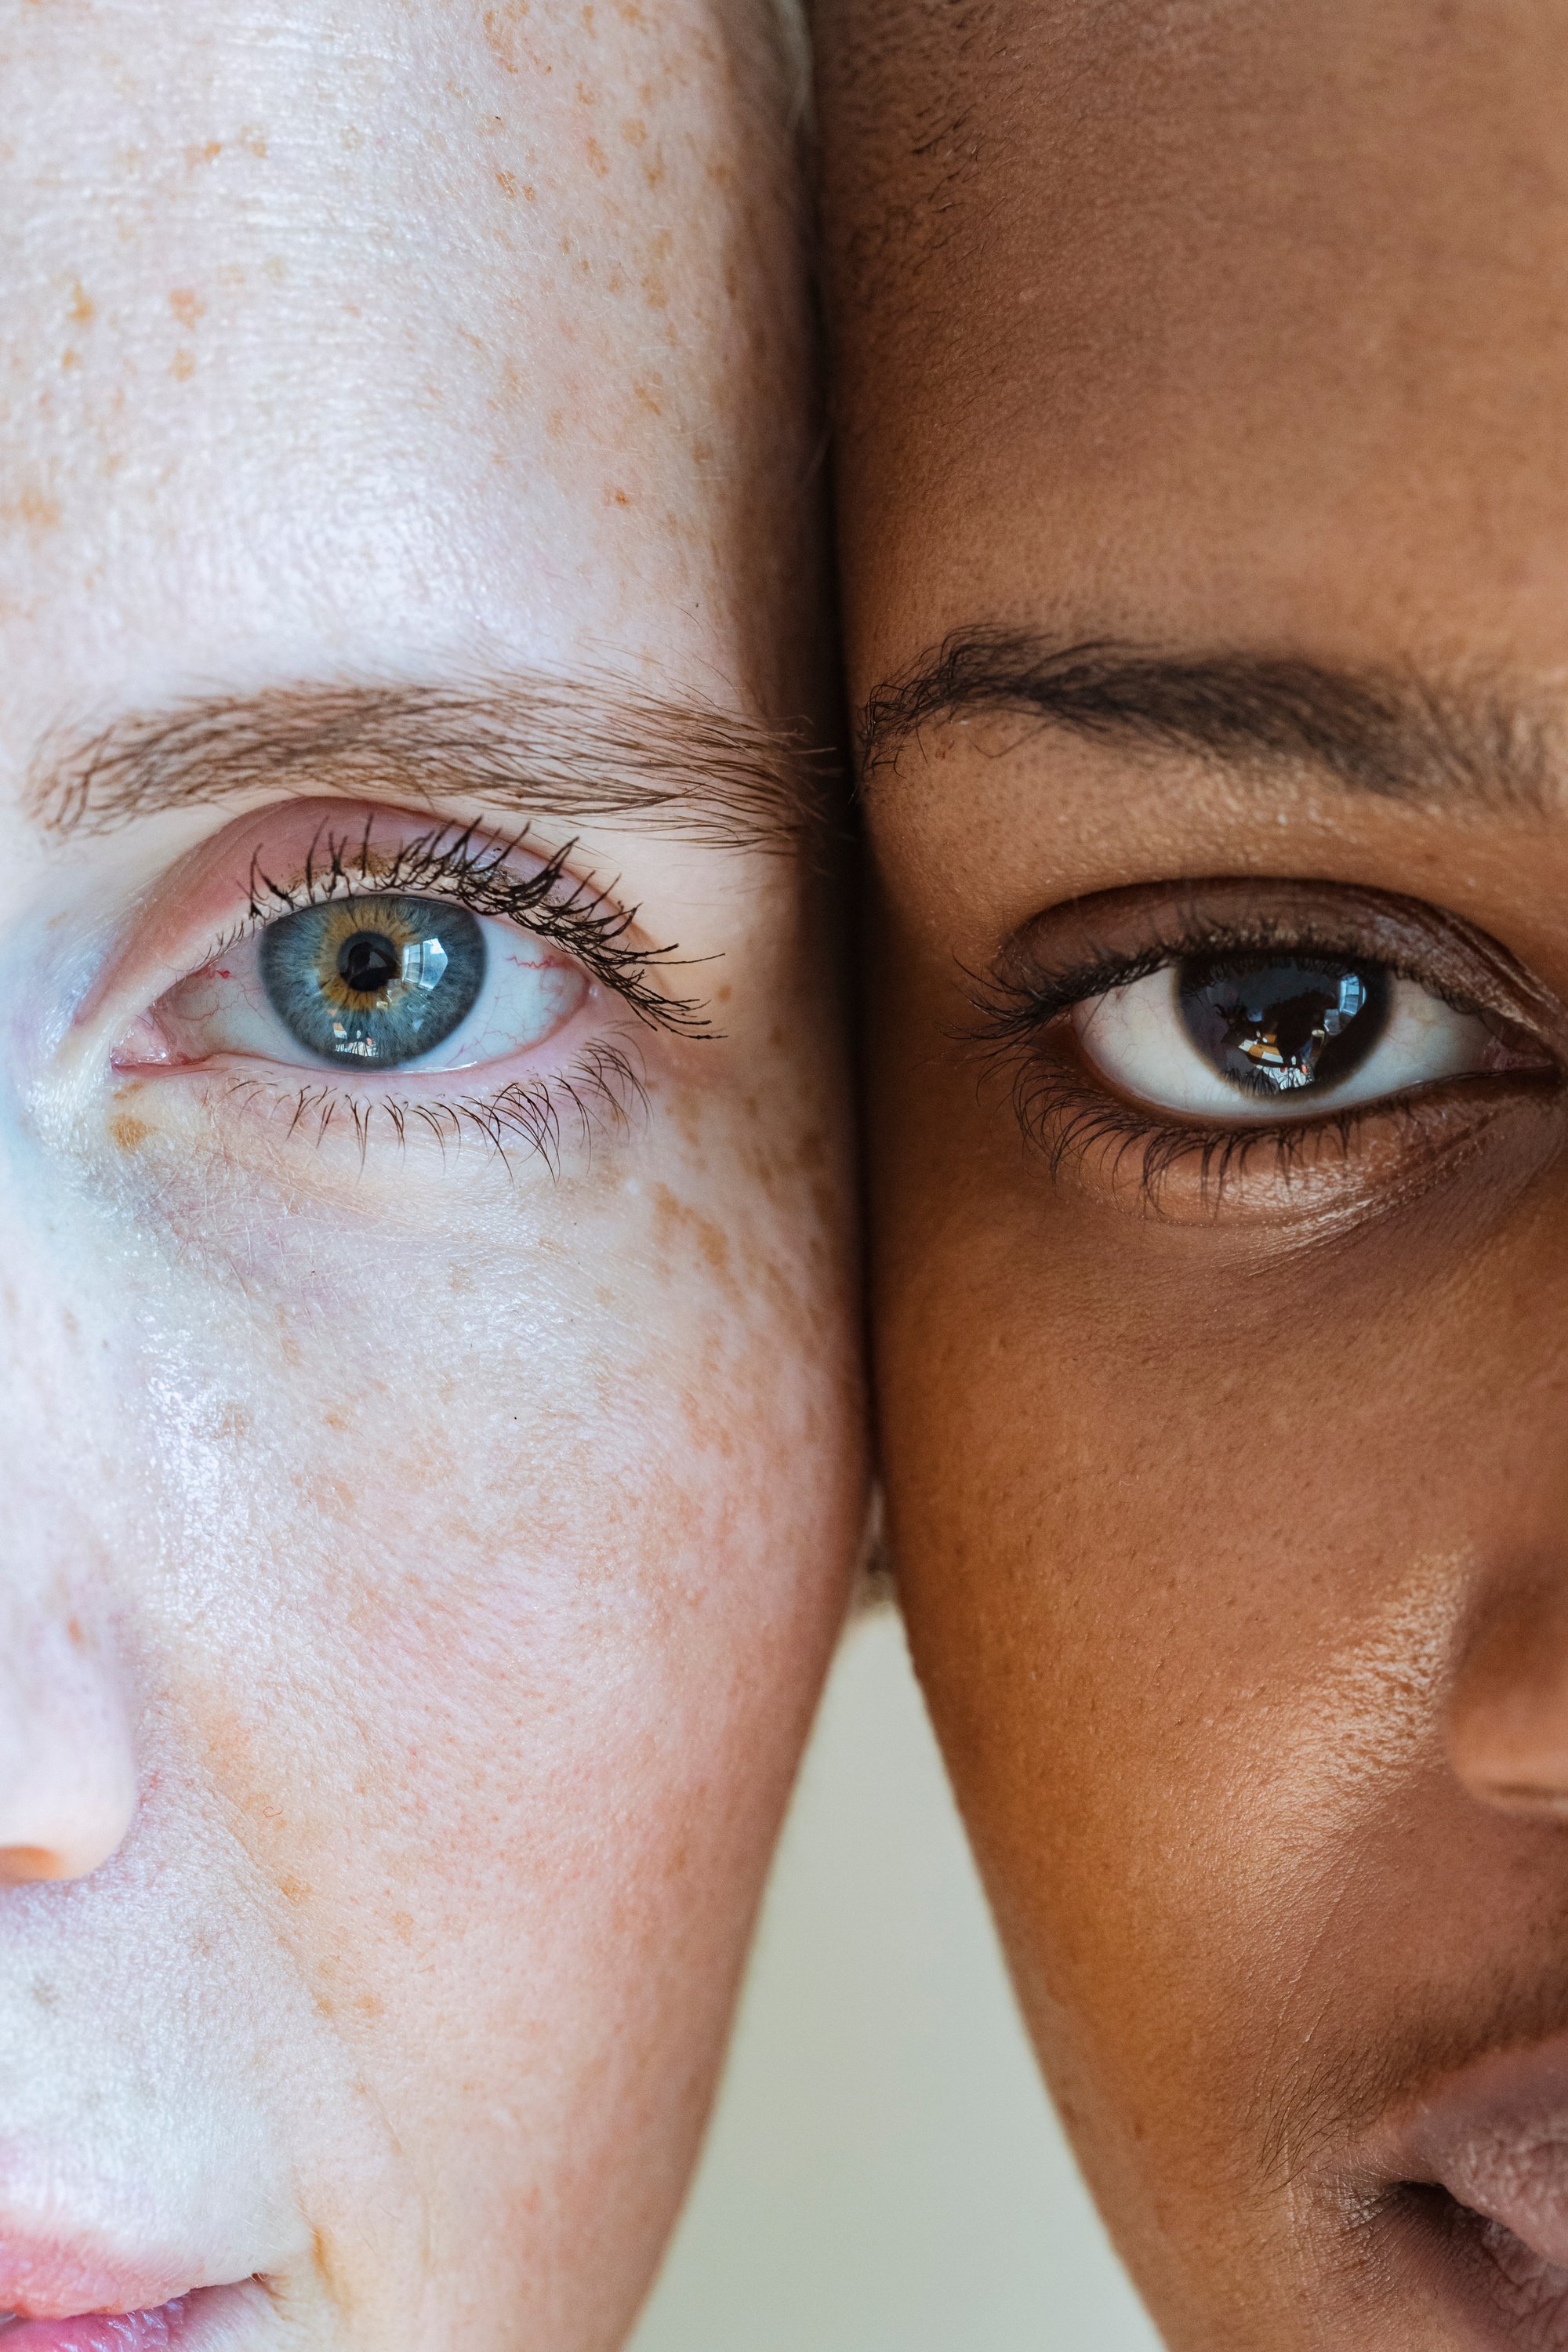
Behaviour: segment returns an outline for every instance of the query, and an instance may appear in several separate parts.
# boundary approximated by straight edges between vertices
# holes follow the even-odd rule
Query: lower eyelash
[[[1394,1097],[1316,1118],[1267,1125],[1207,1129],[1154,1122],[1108,1093],[1075,1079],[1065,1070],[1032,1063],[1016,1070],[1013,1087],[1014,1107],[1026,1137],[1040,1150],[1053,1180],[1081,1161],[1099,1146],[1113,1146],[1110,1172],[1113,1182],[1129,1160],[1135,1187],[1157,1208],[1161,1184],[1176,1168],[1196,1164],[1200,1192],[1217,1209],[1227,1183],[1247,1175],[1259,1155],[1267,1156],[1271,1174],[1287,1174],[1329,1150],[1347,1160],[1356,1132],[1368,1110],[1385,1115],[1403,1108]]]
[[[574,1127],[579,1146],[590,1153],[595,1136],[605,1129],[623,1132],[647,1104],[646,1083],[631,1054],[623,1047],[596,1042],[582,1050],[570,1066],[550,1078],[510,1082],[491,1094],[432,1099],[388,1096],[372,1100],[326,1082],[288,1089],[262,1078],[236,1079],[229,1087],[230,1100],[261,1106],[269,1117],[286,1117],[288,1132],[321,1146],[333,1130],[353,1133],[363,1166],[378,1123],[388,1128],[399,1150],[406,1150],[411,1139],[430,1138],[443,1156],[475,1141],[510,1171],[513,1151],[543,1160],[552,1179],[559,1179],[567,1129]]]

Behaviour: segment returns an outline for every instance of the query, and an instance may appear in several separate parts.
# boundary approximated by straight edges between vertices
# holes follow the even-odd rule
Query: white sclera
[[[544,1042],[577,1011],[591,983],[579,967],[554,959],[544,946],[508,922],[480,918],[487,952],[486,976],[478,999],[458,1028],[427,1055],[383,1067],[386,1076],[423,1075],[472,1068],[515,1055]],[[353,1074],[351,1062],[324,1062],[306,1050],[273,1009],[261,978],[258,931],[165,992],[151,1014],[172,1061],[189,1064],[223,1056],[264,1060],[289,1067]]]
[[[1071,1016],[1081,1051],[1091,1066],[1120,1092],[1158,1109],[1199,1119],[1233,1123],[1303,1120],[1496,1066],[1500,1058],[1497,1038],[1485,1021],[1457,1010],[1410,979],[1394,977],[1387,1024],[1365,1059],[1337,1084],[1262,1095],[1247,1091],[1225,1077],[1195,1045],[1184,1021],[1179,998],[1180,967],[1173,965],[1082,1003]]]

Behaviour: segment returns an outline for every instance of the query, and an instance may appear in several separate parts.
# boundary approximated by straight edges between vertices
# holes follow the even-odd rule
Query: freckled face
[[[845,375],[840,470],[852,688],[877,730],[865,788],[880,911],[874,1118],[878,1355],[892,1538],[915,1654],[1040,2048],[1099,2196],[1173,2347],[1479,2352],[1568,2345],[1568,2101],[1563,1979],[1568,1698],[1563,1582],[1564,897],[1564,204],[1568,24],[1560,9],[1458,6],[908,10],[842,3],[823,12],[827,212]]]
[[[89,2310],[177,2312],[124,2323],[128,2341],[239,2347],[609,2348],[626,2331],[685,2179],[770,1842],[840,1612],[860,1507],[831,957],[808,866],[762,806],[791,787],[779,732],[813,706],[807,392],[784,88],[764,32],[694,5],[546,24],[528,9],[205,16],[197,34],[148,8],[11,26],[0,511],[0,1190],[5,1527],[0,1630],[0,2305],[50,2324]]]

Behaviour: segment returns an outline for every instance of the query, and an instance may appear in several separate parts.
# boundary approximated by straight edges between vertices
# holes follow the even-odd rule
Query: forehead
[[[828,13],[826,79],[832,224],[846,376],[845,506],[856,667],[879,677],[952,626],[984,617],[1063,627],[1298,642],[1340,654],[1445,635],[1560,659],[1568,536],[1568,9],[1504,1],[1260,1],[1258,5],[985,5],[889,11],[850,3]],[[911,21],[908,43],[888,38],[892,17]]]
[[[748,482],[734,440],[716,467],[720,436],[766,357],[767,326],[737,336],[730,278],[776,296],[787,162],[776,139],[761,32],[727,30],[705,0],[637,10],[418,9],[380,0],[261,15],[222,0],[198,13],[130,1],[12,11],[0,52],[8,100],[0,179],[0,609],[11,688],[45,671],[62,698],[159,664],[196,679],[368,658],[401,631],[431,642],[495,635],[547,662],[592,638],[598,655],[667,656],[677,613],[731,613],[729,576]],[[724,194],[743,147],[754,156],[755,201],[745,215]]]

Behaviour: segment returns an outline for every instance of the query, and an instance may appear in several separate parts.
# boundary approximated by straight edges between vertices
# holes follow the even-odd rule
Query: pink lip
[[[1568,2036],[1474,2063],[1423,2105],[1398,2134],[1393,2168],[1408,2179],[1436,2184],[1461,2205],[1504,2228],[1543,2263],[1568,2272]]]
[[[177,2346],[194,2350],[209,2317],[216,2317],[215,2303],[232,2294],[228,2288],[200,2289],[155,2308],[50,2318],[23,2317],[0,2329],[0,2343],[10,2352],[174,2352]]]

